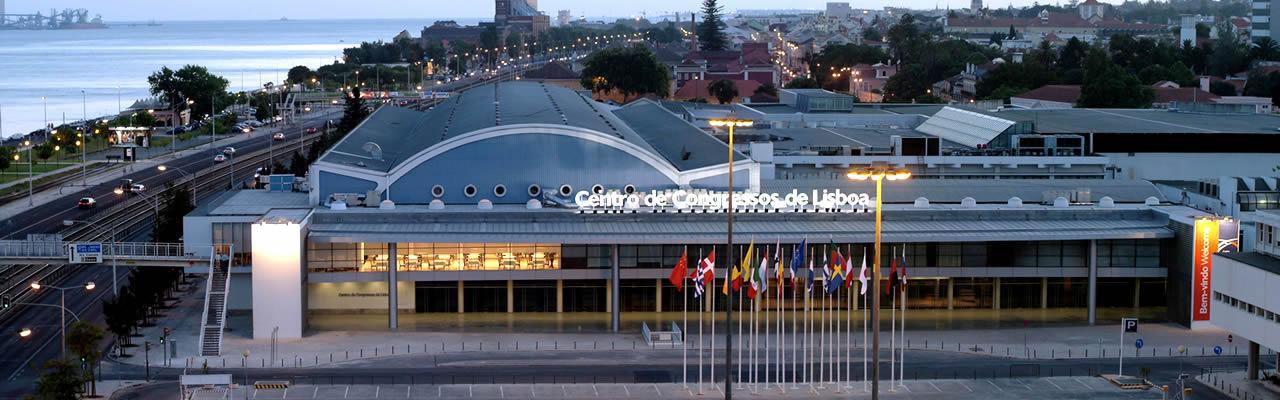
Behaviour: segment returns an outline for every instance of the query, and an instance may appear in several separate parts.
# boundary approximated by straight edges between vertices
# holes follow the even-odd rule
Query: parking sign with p
[[[1138,318],[1122,318],[1122,326],[1125,333],[1136,333],[1138,330]]]

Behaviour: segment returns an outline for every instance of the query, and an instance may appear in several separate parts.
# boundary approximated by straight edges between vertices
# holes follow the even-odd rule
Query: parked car
[[[285,134],[280,132],[273,134],[272,138],[276,141],[281,141],[285,140]]]
[[[96,200],[92,197],[84,197],[79,199],[77,203],[77,207],[83,209],[94,208],[96,205]]]
[[[134,184],[130,186],[129,190],[131,193],[138,194],[144,193],[146,189],[145,185],[141,184]]]
[[[223,154],[228,155],[228,156],[233,155],[236,151],[237,150],[233,147],[227,147],[222,150]]]
[[[253,121],[249,121],[248,124],[253,127],[259,127],[263,125],[264,124],[260,121],[255,120]]]
[[[226,156],[221,154],[217,154],[212,160],[216,163],[220,163],[226,161]]]

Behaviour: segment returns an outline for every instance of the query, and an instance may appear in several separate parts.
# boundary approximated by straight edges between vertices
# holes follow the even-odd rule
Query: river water
[[[291,67],[303,64],[313,68],[333,62],[340,57],[342,48],[358,45],[361,41],[388,40],[404,29],[414,36],[438,17],[417,20],[302,20],[280,21],[205,21],[159,22],[159,26],[112,24],[108,30],[0,31],[0,137],[19,135],[39,128],[46,117],[42,96],[47,98],[47,119],[52,122],[77,120],[85,115],[98,116],[116,113],[119,107],[128,108],[134,100],[150,97],[146,77],[163,66],[175,69],[186,64],[202,65],[230,81],[229,90],[260,87],[264,82],[280,82]],[[463,19],[459,23],[474,24],[478,21]]]

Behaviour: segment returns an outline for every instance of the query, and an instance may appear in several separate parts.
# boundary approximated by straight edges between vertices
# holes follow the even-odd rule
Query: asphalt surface
[[[462,384],[560,384],[677,383],[682,381],[680,352],[603,352],[516,352],[512,351],[435,355],[410,355],[372,360],[361,360],[327,367],[259,369],[209,368],[208,373],[231,373],[237,382],[268,380],[287,380],[296,385],[439,385]],[[1020,378],[1028,379],[1051,376],[1091,376],[1115,372],[1116,359],[1082,359],[1029,361],[1008,358],[940,351],[912,350],[907,352],[905,370],[909,381],[920,379],[949,379],[978,381]],[[1158,385],[1174,383],[1180,369],[1194,375],[1211,368],[1218,371],[1244,368],[1244,356],[1223,357],[1150,358],[1126,360],[1126,370],[1136,372],[1144,368],[1151,368],[1150,380]],[[130,365],[113,364],[103,376],[108,379],[143,379],[144,369]],[[182,369],[152,367],[152,380],[176,380]],[[150,396],[152,389],[142,389],[123,397],[140,399],[169,398],[174,391],[154,392],[161,397]],[[1195,399],[1216,399],[1225,398],[1207,388],[1193,384]],[[852,363],[852,375],[856,381],[862,379],[861,359]],[[723,357],[716,364],[716,374],[723,379]],[[696,366],[691,364],[689,372],[691,382],[697,375]],[[710,379],[711,368],[709,359],[702,372]],[[205,373],[199,367],[185,371],[191,374]],[[882,380],[888,381],[886,361]],[[756,365],[763,376],[764,363]],[[788,366],[784,374],[789,377],[792,366]],[[743,365],[743,375],[748,374],[748,365]]]

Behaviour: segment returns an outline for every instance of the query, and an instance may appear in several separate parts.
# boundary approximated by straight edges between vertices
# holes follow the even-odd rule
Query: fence
[[[1210,371],[1207,373],[1202,372],[1198,379],[1202,383],[1208,385],[1234,399],[1241,400],[1262,400],[1275,399],[1274,395],[1265,397],[1252,392],[1240,382],[1233,382],[1225,379],[1221,379]],[[1268,389],[1262,388],[1263,392]]]

